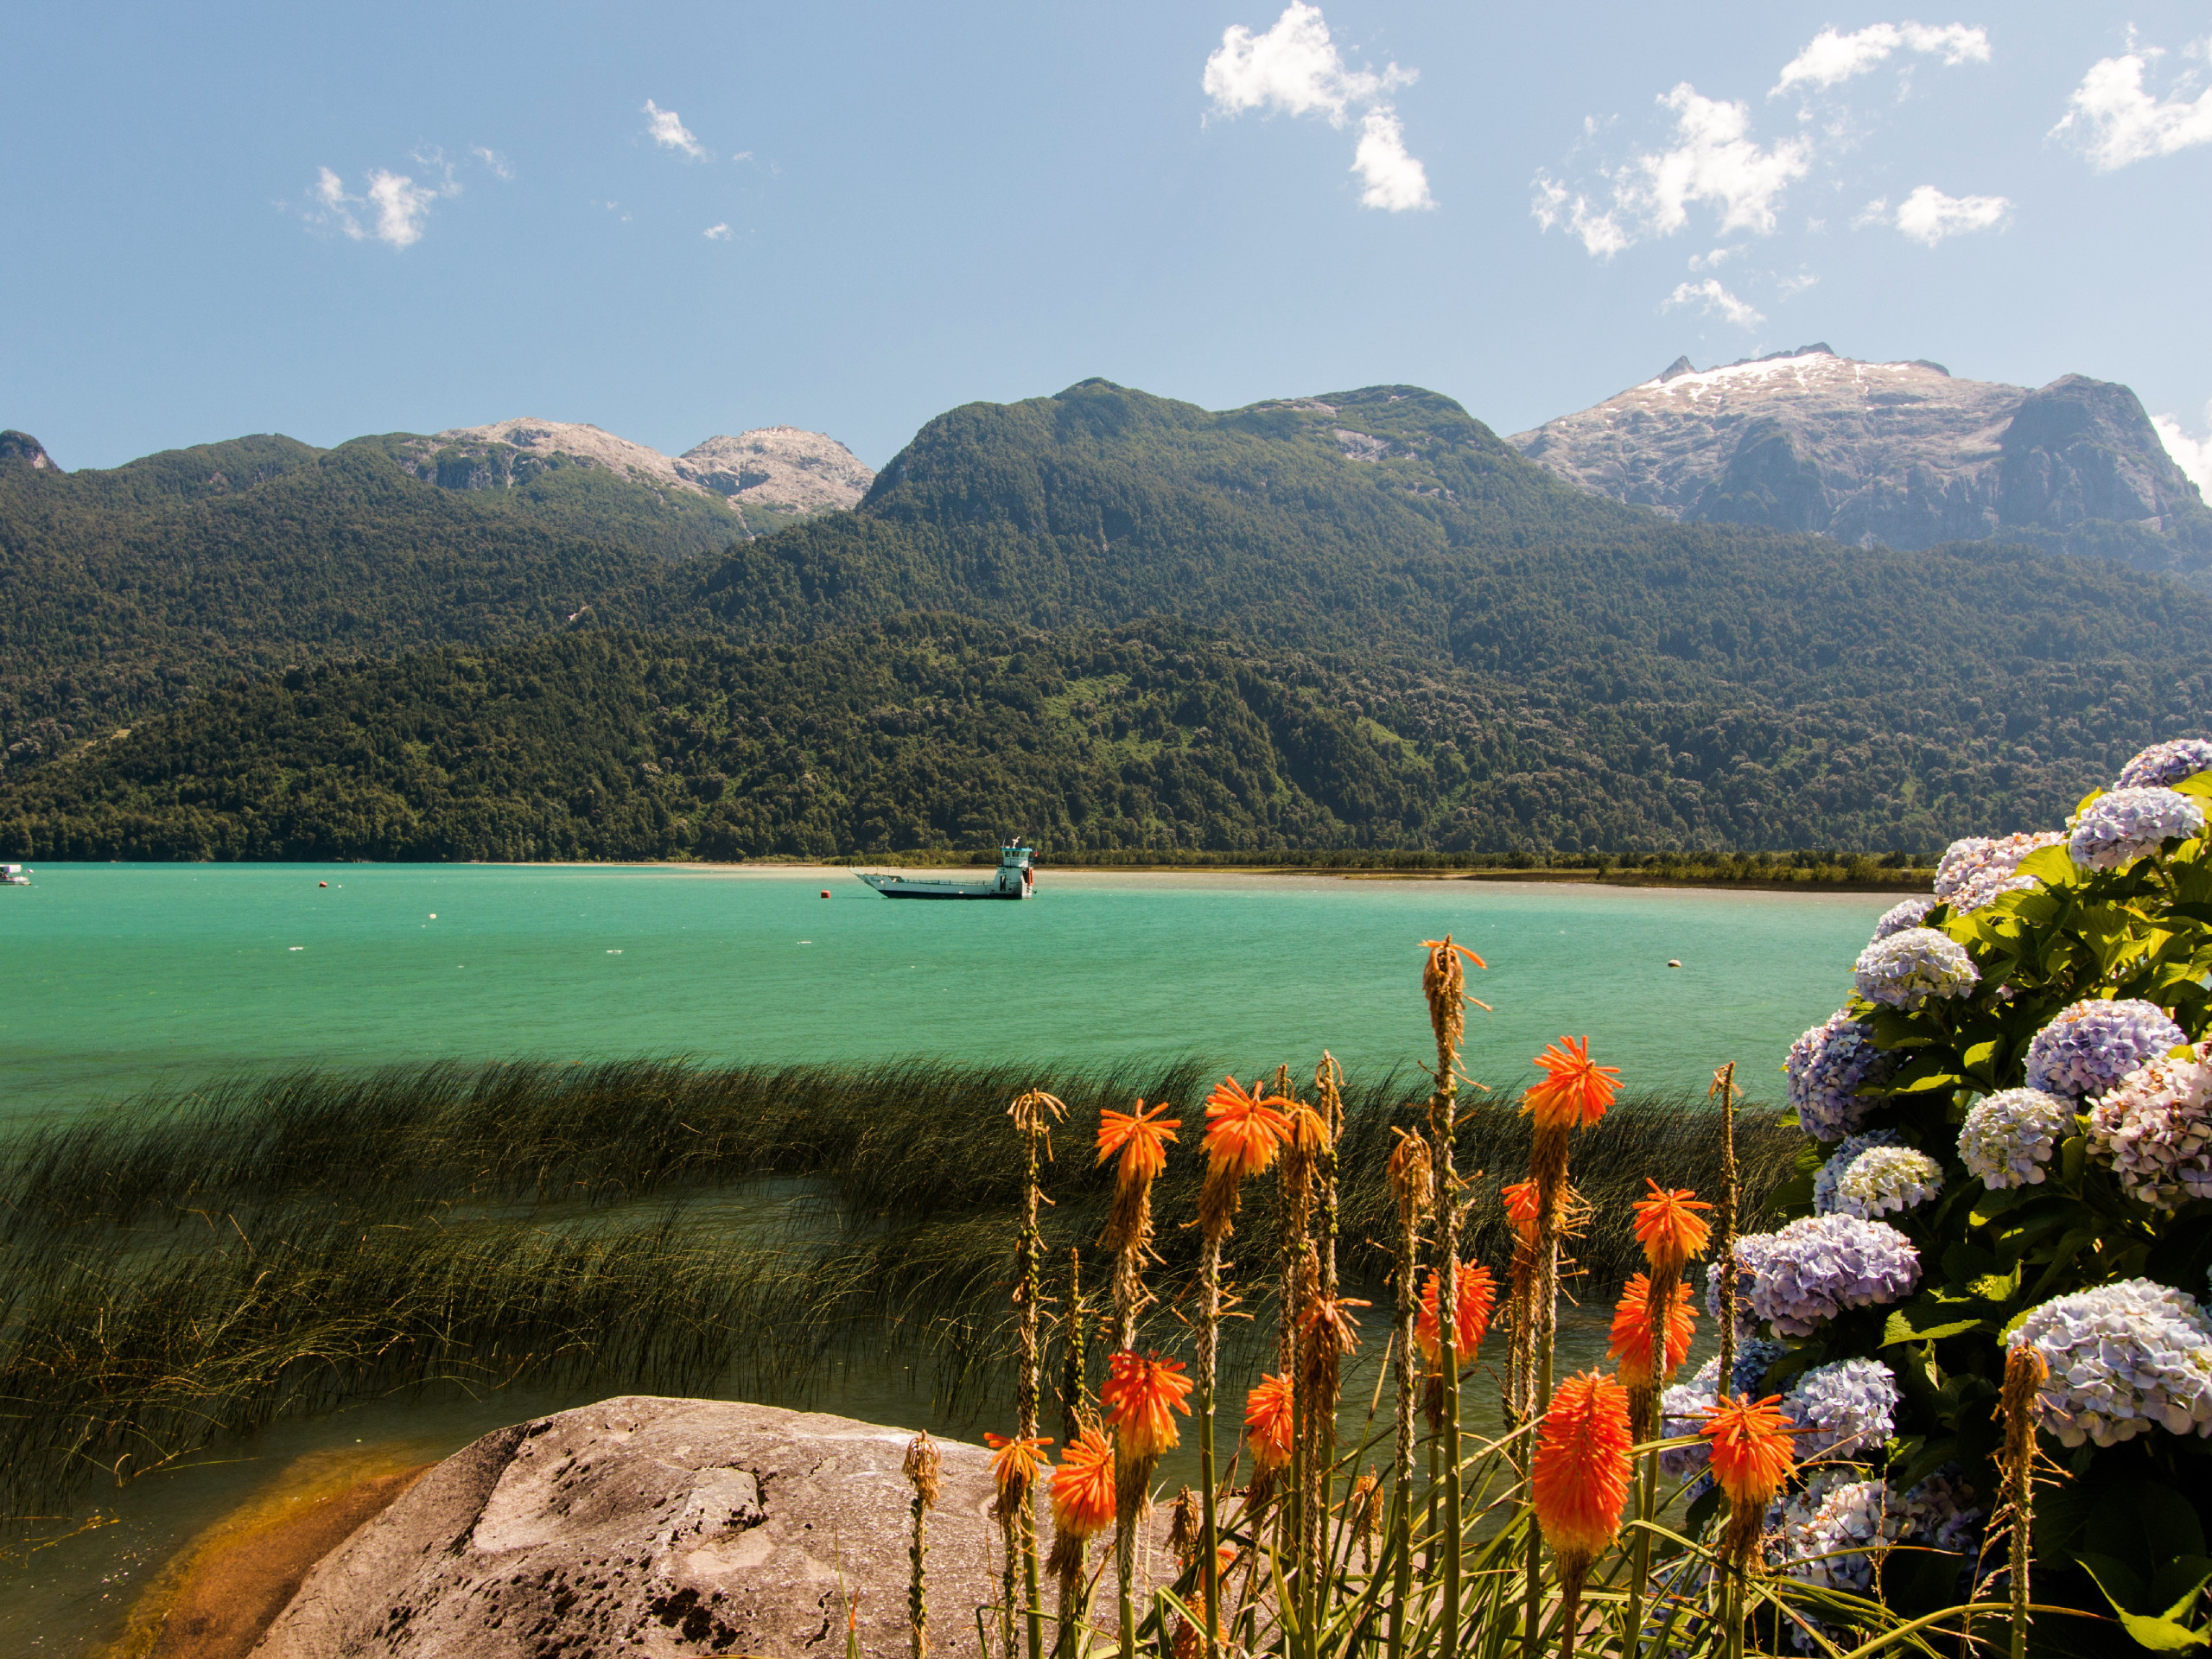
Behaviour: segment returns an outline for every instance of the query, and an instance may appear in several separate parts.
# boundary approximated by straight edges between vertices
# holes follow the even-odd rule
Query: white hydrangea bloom
[[[1967,1170],[1993,1191],[2044,1182],[2047,1166],[2058,1144],[2073,1130],[2075,1113],[2069,1103],[2042,1090],[2024,1088],[2004,1090],[1984,1097],[1969,1110],[1961,1130],[1957,1147]]]
[[[1836,1184],[1836,1210],[1840,1213],[1871,1219],[1909,1209],[1938,1196],[1943,1187],[1942,1166],[1924,1153],[1902,1146],[1872,1147],[1853,1161]]]
[[[2200,1042],[2183,1058],[2157,1057],[2127,1074],[2113,1090],[2091,1103],[2088,1116],[2089,1141],[2098,1155],[2110,1164],[2128,1196],[2161,1209],[2171,1209],[2187,1199],[2212,1197],[2212,1042]]]

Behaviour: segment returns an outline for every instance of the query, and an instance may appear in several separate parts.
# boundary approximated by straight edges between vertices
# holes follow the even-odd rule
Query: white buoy
[[[1683,965],[1679,959],[1669,959],[1665,965],[1669,969],[1680,969]]]

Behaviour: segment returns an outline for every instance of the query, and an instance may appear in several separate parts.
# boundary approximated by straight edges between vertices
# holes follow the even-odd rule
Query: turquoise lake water
[[[840,872],[733,872],[656,868],[40,865],[30,887],[0,890],[0,943],[10,973],[0,1004],[0,1124],[54,1120],[156,1085],[187,1086],[217,1071],[329,1063],[685,1054],[704,1061],[868,1061],[907,1056],[1084,1064],[1200,1057],[1248,1075],[1284,1062],[1304,1072],[1325,1046],[1357,1074],[1411,1066],[1431,1053],[1416,943],[1449,930],[1491,962],[1473,988],[1497,1012],[1471,1014],[1469,1066],[1505,1084],[1552,1038],[1583,1033],[1630,1084],[1703,1090],[1714,1065],[1736,1058],[1751,1090],[1773,1098],[1786,1045],[1837,1007],[1884,898],[1277,876],[1042,874],[1031,904],[895,904]],[[584,1400],[516,1389],[479,1399],[435,1391],[283,1425],[131,1485],[86,1494],[116,1523],[0,1568],[0,1651],[82,1655],[116,1634],[130,1601],[174,1551],[299,1456],[372,1443],[437,1458],[494,1426]],[[957,1435],[976,1432],[889,1367],[835,1367],[800,1403]],[[1569,1313],[1561,1364],[1591,1363],[1604,1349],[1604,1311]],[[1351,1363],[1347,1411],[1363,1410],[1377,1353]]]
[[[572,1060],[645,1053],[716,1060],[859,1061],[919,1054],[977,1061],[1095,1062],[1198,1056],[1249,1073],[1282,1063],[1307,1071],[1323,1046],[1363,1073],[1415,1062],[1429,1052],[1416,942],[1450,931],[1491,963],[1470,987],[1497,1011],[1471,1015],[1469,1062],[1476,1075],[1510,1080],[1553,1037],[1580,1033],[1633,1084],[1700,1088],[1730,1058],[1762,1093],[1794,1036],[1837,1007],[1884,897],[1276,876],[1044,873],[1031,903],[904,903],[880,899],[845,873],[760,874],[649,868],[46,865],[28,888],[0,890],[0,940],[10,968],[0,1011],[0,1116],[41,1116],[234,1067],[532,1056]]]

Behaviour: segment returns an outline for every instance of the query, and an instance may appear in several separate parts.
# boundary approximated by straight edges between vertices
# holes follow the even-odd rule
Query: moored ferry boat
[[[980,880],[935,874],[917,876],[899,873],[855,872],[859,879],[887,898],[972,899],[1026,899],[1034,896],[1033,849],[1011,842],[1001,846],[998,868],[988,877]]]

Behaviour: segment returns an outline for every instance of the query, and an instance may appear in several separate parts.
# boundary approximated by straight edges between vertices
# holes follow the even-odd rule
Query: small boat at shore
[[[1034,897],[1033,848],[1011,842],[1001,845],[998,868],[988,877],[980,880],[944,875],[910,875],[900,873],[855,872],[859,879],[887,899],[1025,899]]]

